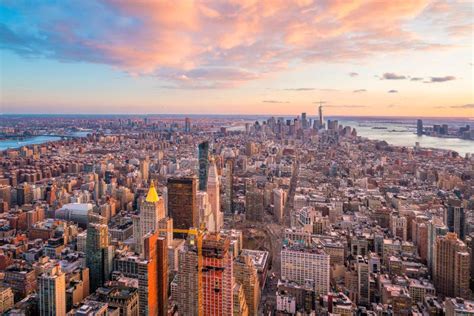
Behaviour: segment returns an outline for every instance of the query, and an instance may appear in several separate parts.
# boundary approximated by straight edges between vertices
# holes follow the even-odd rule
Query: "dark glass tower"
[[[198,145],[199,153],[199,190],[204,191],[208,190],[207,189],[207,183],[209,164],[209,144],[208,140],[203,142]]]
[[[191,227],[199,227],[199,216],[196,199],[197,187],[197,179],[193,177],[191,178],[170,178],[167,185],[168,191],[168,207],[169,215],[173,220],[173,226],[177,229],[188,229]],[[183,234],[174,234],[175,237],[183,236]]]

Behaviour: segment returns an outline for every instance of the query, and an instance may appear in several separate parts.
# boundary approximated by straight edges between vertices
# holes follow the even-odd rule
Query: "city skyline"
[[[473,117],[472,5],[467,2],[420,1],[352,1],[323,1],[213,2],[185,1],[173,6],[162,2],[98,1],[66,3],[43,1],[33,6],[21,1],[3,2],[0,6],[1,73],[0,78],[0,113],[117,114],[249,114],[292,115],[303,112],[314,115],[319,101],[325,101],[325,115],[370,116]]]

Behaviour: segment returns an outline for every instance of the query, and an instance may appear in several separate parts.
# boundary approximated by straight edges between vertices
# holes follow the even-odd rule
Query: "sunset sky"
[[[437,116],[474,117],[474,98],[473,1],[381,0],[303,0],[259,1],[253,0],[207,1],[115,0],[43,1],[0,0],[0,113],[125,113],[148,114],[154,113],[279,114],[316,113],[316,101],[325,100],[325,113],[330,115]]]

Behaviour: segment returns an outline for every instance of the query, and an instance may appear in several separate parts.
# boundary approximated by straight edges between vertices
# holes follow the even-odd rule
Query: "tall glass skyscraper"
[[[207,189],[208,170],[209,168],[209,144],[208,140],[203,142],[198,145],[199,153],[199,190],[204,191],[208,190]]]

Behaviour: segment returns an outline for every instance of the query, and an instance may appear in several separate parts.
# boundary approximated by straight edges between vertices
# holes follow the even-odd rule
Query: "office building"
[[[403,216],[398,215],[400,214],[392,213],[390,217],[390,226],[392,233],[393,236],[401,239],[406,242],[408,235],[408,229],[407,218]]]
[[[39,312],[41,316],[48,316],[52,315],[59,316],[66,316],[66,278],[65,273],[61,271],[61,267],[58,265],[49,271],[44,273],[38,277],[38,293],[39,299],[38,303],[39,307]]]
[[[186,133],[190,133],[191,131],[191,122],[190,118],[186,117],[185,120],[185,125],[184,130]]]
[[[427,265],[430,272],[434,271],[434,267],[436,263],[436,249],[435,247],[438,236],[443,236],[447,234],[448,228],[444,224],[441,218],[436,218],[436,217],[428,222],[427,251]]]
[[[168,279],[167,246],[166,238],[160,237],[158,232],[150,232],[144,236],[144,247],[141,259],[136,260],[137,264],[138,289],[139,299],[139,315],[157,315],[162,316],[167,315],[168,305]]]
[[[248,305],[247,305],[245,296],[243,288],[240,283],[234,283],[233,294],[233,315],[236,316],[248,316],[249,314]]]
[[[367,259],[359,255],[356,262],[356,267],[358,279],[358,305],[366,306],[370,306],[370,278],[369,267]]]
[[[459,239],[455,233],[449,233],[445,236],[439,236],[436,241],[436,262],[433,273],[433,277],[437,293],[443,296],[469,298],[470,294],[469,286],[470,276],[470,254],[466,245]]]
[[[286,196],[286,192],[281,189],[274,189],[273,191],[274,213],[275,220],[280,223],[284,223],[283,222],[285,216],[284,212],[285,206]]]
[[[258,188],[254,182],[252,182],[247,185],[245,197],[245,215],[247,220],[258,221],[262,221],[264,214],[264,195],[262,190]]]
[[[152,181],[148,192],[145,200],[141,206],[140,215],[137,219],[139,221],[139,225],[135,225],[134,235],[139,254],[143,249],[143,238],[147,233],[155,231],[159,226],[160,221],[165,218],[165,212],[164,203],[163,199],[160,199],[154,185],[154,182]]]
[[[12,289],[8,287],[5,287],[1,286],[0,289],[0,313],[2,313],[13,307],[14,303],[14,295]]]
[[[326,295],[330,288],[329,280],[330,278],[330,256],[325,253],[322,249],[311,247],[306,247],[299,245],[291,245],[293,246],[284,247],[281,251],[281,275],[283,280],[293,281],[302,284],[309,280],[314,282],[315,292],[319,295]]]
[[[87,228],[86,253],[86,264],[90,272],[90,291],[93,292],[104,283],[107,277],[106,273],[107,268],[106,268],[108,256],[109,244],[108,226],[104,224],[90,223]]]
[[[208,141],[204,141],[198,145],[198,159],[199,167],[199,190],[204,191],[208,190],[207,189],[208,174],[209,166],[209,143]]]
[[[421,136],[422,134],[423,136],[423,121],[420,119],[418,119],[417,122],[417,135]]]
[[[233,202],[234,194],[233,190],[234,182],[233,176],[234,170],[234,160],[230,158],[225,162],[225,187],[224,206],[224,210],[226,214],[232,214],[234,211],[234,206]]]
[[[464,207],[461,200],[450,199],[447,204],[445,211],[444,217],[444,221],[450,232],[456,233],[459,239],[464,240],[465,238],[465,220],[466,216],[465,212]]]
[[[234,277],[236,282],[242,285],[249,314],[250,315],[254,316],[258,315],[258,311],[260,300],[261,295],[260,286],[257,269],[253,263],[252,258],[249,256],[241,255],[235,259],[234,264]]]
[[[201,288],[199,287],[198,278],[199,275],[196,270],[198,260],[197,255],[197,251],[193,238],[189,239],[186,248],[181,251],[179,255],[178,288],[178,312],[183,315],[197,315],[199,306],[202,308],[202,315],[222,315],[233,316],[233,292],[234,288],[233,267],[233,262],[231,254],[229,250],[230,241],[227,237],[223,237],[218,233],[209,233],[203,236],[202,249],[202,255]],[[199,305],[199,295],[202,300]]]
[[[188,229],[191,227],[199,227],[199,214],[196,201],[197,189],[197,179],[194,177],[189,177],[187,178],[172,178],[168,179],[168,209],[169,215],[173,220],[173,225],[175,229]]]
[[[217,232],[221,230],[223,226],[223,212],[221,211],[220,190],[220,182],[215,161],[212,157],[210,163],[207,182],[207,190],[208,200],[211,207],[211,211],[212,211],[215,223],[214,231]]]

